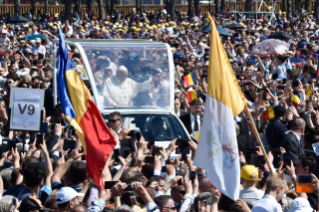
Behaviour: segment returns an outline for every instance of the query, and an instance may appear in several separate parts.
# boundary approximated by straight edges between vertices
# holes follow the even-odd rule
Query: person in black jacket
[[[317,164],[316,166],[316,161],[315,157],[303,155],[298,159],[297,165],[296,166],[292,165],[291,167],[289,166],[286,167],[289,175],[293,180],[293,182],[295,185],[296,187],[296,175],[307,175],[314,174],[316,170]],[[311,207],[315,210],[318,210],[318,197],[317,195],[318,191],[315,191],[316,189],[316,187],[314,187],[314,193],[308,193],[306,194]]]
[[[203,109],[202,105],[202,101],[199,99],[194,99],[190,104],[190,113],[188,113],[180,117],[180,119],[189,133],[190,134],[191,134],[201,129],[202,116],[201,113]]]
[[[284,120],[285,122],[286,113],[286,109],[282,106],[279,105],[274,108],[275,118],[272,119],[267,127],[266,132],[267,141],[269,145],[270,148],[279,148],[285,136],[286,131],[289,131],[283,122]]]
[[[299,117],[295,118],[292,124],[292,130],[287,133],[284,138],[281,144],[281,148],[282,146],[286,151],[286,153],[291,155],[291,159],[293,162],[295,166],[296,166],[298,162],[298,158],[303,154],[304,154],[304,149],[302,143],[302,136],[305,130],[305,126],[306,126],[305,122],[302,117]]]

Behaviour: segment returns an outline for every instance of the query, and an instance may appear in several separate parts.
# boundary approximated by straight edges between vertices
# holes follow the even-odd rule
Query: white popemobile
[[[167,148],[172,139],[177,138],[185,140],[189,140],[190,136],[180,120],[174,113],[174,64],[171,50],[168,44],[142,40],[112,40],[104,39],[102,40],[66,39],[65,42],[72,50],[79,54],[84,66],[81,75],[83,80],[90,90],[94,100],[107,124],[110,112],[119,111],[122,115],[122,123],[123,127],[140,131],[146,141],[155,139],[155,144]],[[54,76],[56,76],[57,69],[56,64],[56,55],[53,54]],[[59,40],[53,40],[53,51],[57,51],[58,44]],[[170,157],[176,157],[177,155],[174,151]],[[54,88],[54,95],[57,97],[56,86]],[[54,85],[56,85],[56,78],[54,78]],[[75,66],[77,60],[73,60]],[[57,104],[57,98],[53,101]]]

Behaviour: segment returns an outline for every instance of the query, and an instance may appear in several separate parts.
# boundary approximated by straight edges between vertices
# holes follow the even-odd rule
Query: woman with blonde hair
[[[236,52],[237,56],[237,62],[244,62],[248,56],[248,54],[246,54],[244,49],[243,47],[239,47]]]

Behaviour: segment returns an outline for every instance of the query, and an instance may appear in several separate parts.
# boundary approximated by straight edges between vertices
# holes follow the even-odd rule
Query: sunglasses
[[[177,210],[177,207],[163,207],[166,208],[170,210]]]
[[[114,119],[109,119],[110,124],[111,123],[114,123],[119,120],[121,119],[112,120]]]

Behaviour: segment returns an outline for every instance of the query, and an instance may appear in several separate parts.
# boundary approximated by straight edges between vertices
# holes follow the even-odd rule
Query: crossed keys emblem
[[[223,164],[227,169],[231,169],[233,165],[234,162],[238,156],[236,142],[236,137],[234,136],[232,137],[230,142],[227,144],[222,145],[221,134],[221,130],[219,125],[215,125],[215,129],[217,136],[217,138],[211,131],[207,130],[206,142],[208,146],[211,150],[208,154],[210,158],[211,157],[221,150],[225,153],[224,154]],[[216,147],[212,149],[211,148],[211,147]]]

